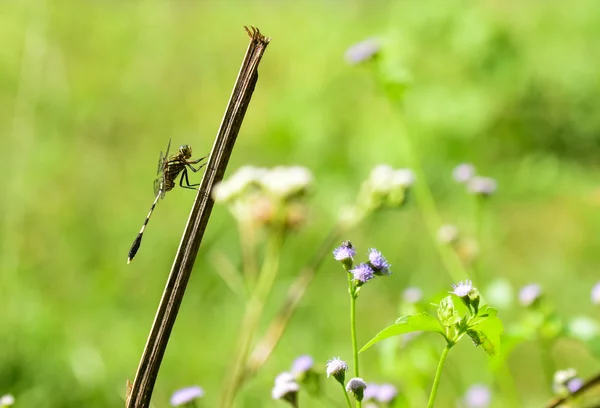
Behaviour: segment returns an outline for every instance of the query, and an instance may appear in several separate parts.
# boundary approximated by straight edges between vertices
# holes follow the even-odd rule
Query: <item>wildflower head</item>
[[[363,184],[359,198],[359,206],[368,211],[375,210],[382,207],[398,207],[403,205],[406,200],[406,193],[413,184],[415,179],[414,173],[409,169],[395,169],[388,165],[377,165],[370,173],[368,178]]]
[[[458,284],[454,284],[452,285],[453,291],[449,292],[454,294],[459,297],[463,298],[467,297],[469,293],[473,287],[471,281],[467,279],[467,280],[459,282]]]
[[[379,390],[379,385],[375,383],[368,383],[366,388],[363,393],[363,397],[364,401],[375,400],[376,400]]]
[[[376,38],[372,37],[364,40],[348,48],[345,54],[345,58],[348,63],[353,65],[357,64],[373,59],[378,53],[380,49],[380,41]]]
[[[467,189],[471,193],[482,197],[491,196],[497,189],[497,183],[495,179],[487,177],[475,176],[468,181]]]
[[[389,270],[390,265],[380,251],[373,248],[369,249],[369,264],[376,275],[390,275],[391,273]]]
[[[439,242],[445,245],[453,244],[457,241],[459,232],[457,227],[453,225],[449,224],[445,224],[440,227],[437,232],[437,238]]]
[[[348,370],[348,366],[346,362],[345,362],[339,358],[333,358],[327,362],[326,369],[327,377],[333,376],[339,383],[343,385],[345,380],[345,374]]]
[[[191,386],[175,391],[171,397],[170,401],[171,405],[176,407],[185,405],[195,400],[204,396],[204,391],[201,387],[197,386]]]
[[[351,378],[346,385],[346,391],[350,393],[354,396],[357,401],[362,401],[364,397],[364,392],[367,387],[366,383],[363,379],[359,378]]]
[[[383,384],[378,387],[377,393],[375,398],[377,402],[384,404],[389,404],[394,401],[398,394],[398,390],[394,385],[390,384]]]
[[[272,395],[273,399],[287,401],[294,407],[298,407],[297,399],[298,393],[300,388],[298,384],[295,380],[294,375],[288,372],[285,372],[278,375],[275,379],[274,386],[272,390]]]
[[[350,241],[344,241],[341,245],[334,249],[333,254],[335,260],[342,262],[346,269],[352,268],[353,258],[356,253],[356,251],[352,245]]]
[[[353,274],[353,279],[358,282],[358,285],[361,285],[374,278],[376,274],[369,264],[365,263],[361,263],[349,271]]]
[[[5,407],[9,407],[14,405],[15,401],[15,399],[13,395],[9,394],[6,394],[0,397],[0,407],[4,408]]]
[[[571,382],[575,381],[575,384],[571,387],[575,388],[578,382],[577,371],[572,368],[568,368],[570,369],[560,370],[555,372],[553,380],[553,389],[556,394],[562,396],[568,395],[571,391],[569,385]]]
[[[290,167],[278,166],[267,171],[260,180],[262,187],[269,193],[274,196],[284,200],[292,197],[306,193],[310,187],[313,181],[313,174],[307,169],[300,166],[294,166]]]
[[[491,400],[491,393],[488,387],[484,385],[480,384],[475,384],[469,388],[465,394],[464,398],[464,402],[467,408],[486,408],[490,406]]]
[[[314,360],[311,356],[307,355],[302,355],[295,359],[292,365],[292,370],[291,368],[292,373],[296,376],[302,375],[312,369],[314,365]]]
[[[600,281],[593,286],[591,294],[591,300],[593,304],[600,305]]]
[[[475,176],[475,169],[473,165],[468,163],[463,163],[456,166],[453,170],[452,175],[455,181],[459,183],[465,183]]]
[[[533,283],[525,286],[520,290],[519,295],[519,301],[522,306],[527,307],[531,307],[537,304],[542,295],[542,290],[539,284]]]
[[[415,304],[421,301],[421,300],[423,296],[422,290],[416,287],[409,287],[404,290],[403,294],[403,298],[404,302],[411,304]]]

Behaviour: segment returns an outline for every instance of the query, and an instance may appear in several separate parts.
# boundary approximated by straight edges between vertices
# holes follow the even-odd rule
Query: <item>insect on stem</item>
[[[190,184],[187,171],[189,169],[195,172],[199,171],[204,165],[204,164],[195,169],[192,165],[197,164],[206,157],[195,160],[189,160],[192,155],[192,148],[188,145],[181,145],[178,152],[170,157],[168,155],[171,142],[170,139],[164,155],[161,151],[159,158],[157,174],[159,175],[154,182],[154,189],[155,199],[142,226],[129,251],[127,262],[129,264],[136,254],[141,244],[143,234],[156,205],[159,199],[164,197],[166,192],[172,190],[175,186],[176,179],[181,174],[179,182],[181,187],[195,190],[199,184]]]

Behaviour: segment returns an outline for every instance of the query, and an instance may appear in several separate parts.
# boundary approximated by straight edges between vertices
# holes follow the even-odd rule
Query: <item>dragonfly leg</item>
[[[199,159],[192,161],[186,161],[186,163],[185,163],[191,170],[195,172],[199,171],[202,167],[204,167],[206,163],[203,164],[198,167],[197,169],[192,166],[192,164],[196,164],[205,159],[206,157],[206,156]]]
[[[185,188],[194,190],[201,184],[190,184],[188,177],[188,173],[186,168],[184,168],[182,172],[182,174],[180,178],[180,183],[179,183],[182,188]],[[183,184],[184,179],[185,177],[185,181],[186,185]]]

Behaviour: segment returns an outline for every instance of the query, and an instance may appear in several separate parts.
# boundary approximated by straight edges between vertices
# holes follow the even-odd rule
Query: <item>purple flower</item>
[[[197,386],[191,386],[175,391],[171,397],[170,402],[172,406],[180,406],[188,403],[196,399],[200,398],[204,396],[204,391],[201,387]]]
[[[411,304],[413,304],[417,303],[422,299],[423,295],[421,289],[420,289],[416,287],[409,287],[404,290],[403,294],[403,298],[404,302]]]
[[[584,384],[584,382],[581,378],[577,377],[575,377],[567,382],[567,387],[570,393],[573,393],[580,389]]]
[[[364,397],[364,391],[367,387],[366,383],[363,379],[359,378],[353,378],[348,381],[346,387],[346,391],[351,393],[358,401],[362,401]]]
[[[471,281],[467,279],[463,283],[462,281],[457,284],[452,284],[453,291],[450,292],[462,298],[468,296],[469,292],[472,290],[473,286]]]
[[[591,294],[591,300],[593,304],[600,305],[600,281],[593,286]]]
[[[288,372],[283,372],[276,377],[274,382],[274,386],[272,390],[272,398],[276,400],[284,400],[290,402],[293,406],[297,406],[297,394],[300,388],[298,384],[295,380],[294,375]]]
[[[369,383],[364,391],[363,399],[366,401],[376,399],[379,391],[379,385],[375,383]]]
[[[390,265],[380,251],[373,248],[369,249],[369,263],[372,268],[377,275],[388,275],[391,273],[389,270]]]
[[[519,301],[522,306],[527,307],[531,306],[541,297],[542,293],[541,286],[535,283],[533,283],[525,286],[520,290],[519,295]]]
[[[342,262],[348,260],[352,260],[356,252],[350,241],[344,241],[340,246],[334,249],[333,254],[335,260]]]
[[[464,399],[465,403],[468,408],[486,408],[490,405],[491,399],[491,393],[488,387],[484,385],[480,384],[475,384],[468,389],[465,395]]]
[[[384,404],[392,402],[396,397],[398,395],[398,391],[396,387],[391,384],[383,384],[378,387],[376,398],[377,401]]]
[[[350,64],[358,64],[365,61],[369,60],[376,56],[380,49],[380,43],[378,39],[371,37],[356,44],[347,49],[345,56],[346,61]]]
[[[311,356],[307,355],[302,355],[295,359],[292,365],[292,369],[291,370],[294,375],[300,375],[310,370],[314,365],[314,360]]]
[[[353,274],[353,279],[363,283],[374,278],[375,277],[375,273],[369,264],[362,263],[349,271]]]
[[[345,379],[345,374],[348,370],[348,366],[346,362],[345,362],[339,358],[333,358],[327,362],[326,369],[327,377],[333,376],[337,381],[343,384]]]
[[[475,169],[473,165],[468,163],[462,163],[453,169],[452,175],[455,181],[459,183],[465,183],[475,176]]]
[[[497,189],[497,182],[493,178],[477,176],[473,176],[468,182],[468,191],[473,194],[484,196],[489,196],[493,194]]]

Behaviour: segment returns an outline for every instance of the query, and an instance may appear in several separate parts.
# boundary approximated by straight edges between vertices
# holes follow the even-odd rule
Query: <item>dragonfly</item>
[[[190,184],[188,176],[188,169],[197,172],[205,165],[205,163],[196,168],[192,166],[199,163],[206,158],[206,156],[196,160],[189,160],[192,156],[192,148],[188,145],[181,145],[177,153],[169,157],[169,152],[171,140],[169,140],[165,153],[160,153],[157,172],[158,177],[154,181],[154,189],[155,199],[142,226],[129,251],[127,262],[129,264],[139,250],[144,232],[156,205],[159,200],[164,198],[166,192],[171,190],[176,186],[176,181],[180,174],[179,185],[183,188],[195,190],[200,184]]]

